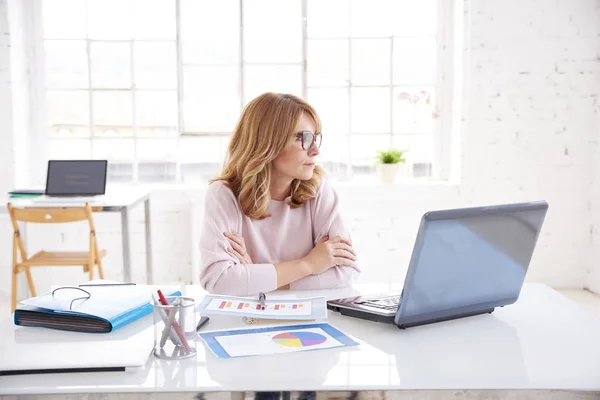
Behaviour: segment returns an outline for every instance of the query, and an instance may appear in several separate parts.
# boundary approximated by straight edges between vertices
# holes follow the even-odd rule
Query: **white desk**
[[[131,258],[129,214],[132,209],[142,202],[144,203],[145,217],[146,263],[147,283],[153,283],[152,266],[151,225],[150,212],[150,196],[148,191],[136,188],[114,186],[112,187],[108,186],[106,195],[102,196],[99,200],[90,202],[94,212],[120,212],[121,216],[123,257],[124,281],[131,281]],[[78,203],[71,201],[61,202],[60,199],[50,202],[36,202],[35,198],[14,198],[10,199],[6,198],[2,203],[0,211],[7,212],[6,203],[11,202],[14,206],[23,207],[66,207],[81,206],[85,203]]]
[[[357,350],[337,349],[273,356],[223,360],[217,359],[199,343],[197,357],[179,362],[160,360],[151,355],[145,370],[130,373],[122,372],[13,376],[0,376],[0,394],[45,394],[72,393],[146,393],[169,392],[192,393],[222,391],[345,391],[448,390],[451,396],[458,390],[511,390],[540,391],[557,390],[600,391],[600,320],[557,292],[541,284],[526,284],[518,303],[497,310],[491,314],[400,330],[394,326],[346,317],[330,312],[328,322],[364,343]],[[212,317],[206,330],[242,326],[238,318]],[[329,298],[357,293],[356,289],[330,291]],[[12,320],[4,320],[0,325],[0,333],[11,329]],[[196,287],[185,287],[187,295],[197,295],[202,292]],[[281,293],[286,297],[311,295],[315,292]],[[135,323],[150,324],[150,319],[146,318]]]

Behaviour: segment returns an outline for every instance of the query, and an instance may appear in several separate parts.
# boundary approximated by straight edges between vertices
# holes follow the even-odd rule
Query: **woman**
[[[302,99],[288,94],[265,93],[251,101],[245,108],[232,135],[228,150],[228,157],[221,175],[211,181],[206,193],[204,216],[200,241],[202,268],[200,279],[203,287],[212,293],[239,295],[252,295],[277,289],[313,289],[346,286],[359,274],[356,257],[338,210],[338,197],[323,175],[323,170],[315,164],[321,141],[321,122],[314,109]]]

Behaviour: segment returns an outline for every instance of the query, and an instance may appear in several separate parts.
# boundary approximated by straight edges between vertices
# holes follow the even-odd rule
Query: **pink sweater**
[[[341,236],[349,240],[350,236],[344,225],[338,209],[338,196],[326,179],[323,179],[316,198],[309,201],[299,208],[293,209],[284,201],[270,200],[268,212],[271,216],[262,220],[254,220],[243,214],[233,192],[222,182],[215,182],[208,187],[205,200],[204,218],[200,238],[201,266],[200,281],[202,286],[211,293],[238,295],[251,295],[277,289],[277,275],[274,264],[299,259],[307,255],[321,238],[327,235],[331,238]],[[307,276],[290,284],[290,289],[315,289],[339,287],[349,285],[360,273],[360,269],[349,266],[334,266],[321,274]],[[236,257],[226,250],[229,245],[223,232],[235,232],[243,237],[249,254],[254,264],[240,264]]]

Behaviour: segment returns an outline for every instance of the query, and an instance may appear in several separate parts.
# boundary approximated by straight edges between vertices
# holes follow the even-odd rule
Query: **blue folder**
[[[91,296],[82,298],[81,293],[73,288],[63,288],[55,293],[20,301],[23,306],[15,310],[14,323],[19,326],[40,327],[62,330],[93,333],[105,333],[110,332],[141,318],[151,313],[153,308],[152,301],[152,292],[156,292],[155,288],[143,285],[128,286],[84,287]],[[163,293],[167,296],[181,296],[181,292],[177,291]]]

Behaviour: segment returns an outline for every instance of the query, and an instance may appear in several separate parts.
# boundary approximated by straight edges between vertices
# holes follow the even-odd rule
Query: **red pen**
[[[177,321],[173,321],[173,326],[183,345],[188,353],[192,352],[179,325]],[[161,290],[157,290],[157,293],[159,297],[159,299],[162,305],[167,306],[168,306],[168,303]],[[165,312],[167,316],[169,315],[169,311],[165,309]]]

